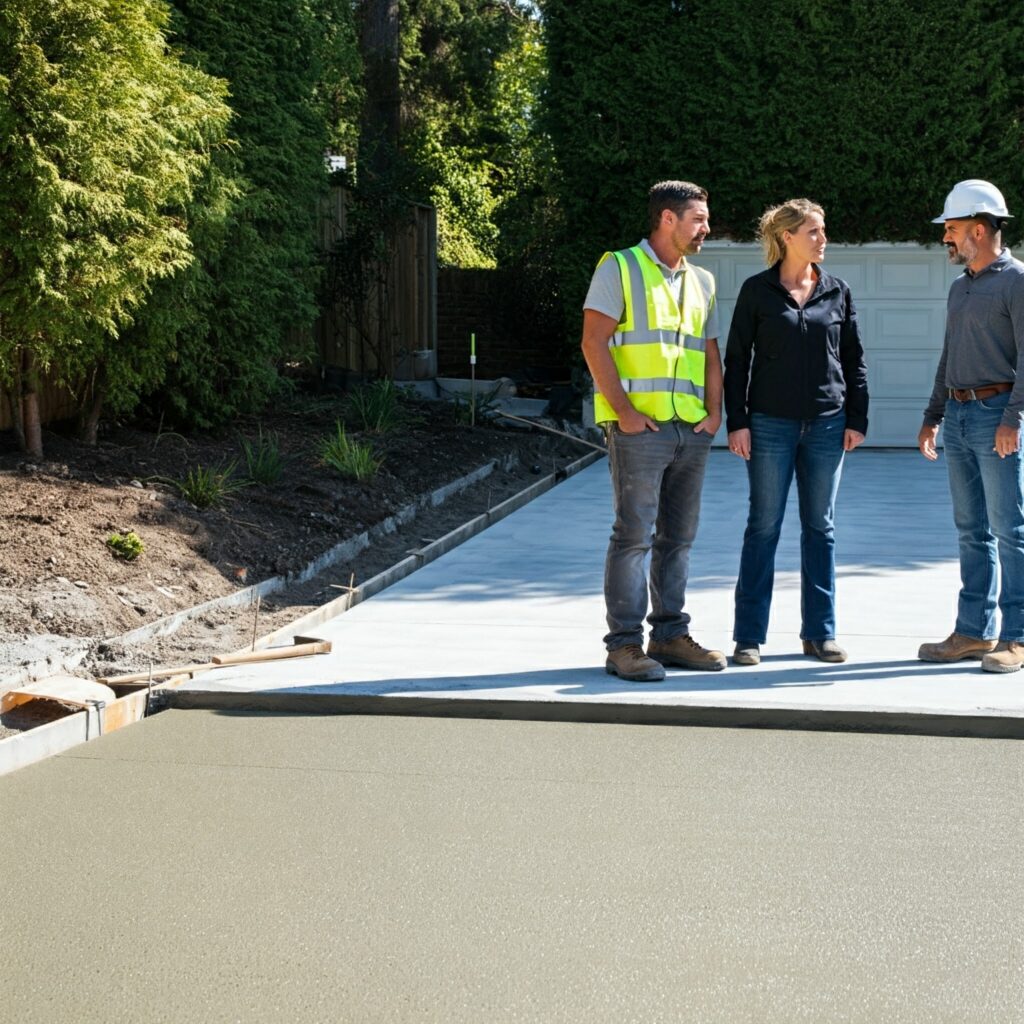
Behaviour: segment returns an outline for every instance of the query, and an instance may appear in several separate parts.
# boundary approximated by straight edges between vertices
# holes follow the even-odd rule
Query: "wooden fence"
[[[332,274],[330,255],[348,235],[350,198],[347,189],[335,187],[323,205],[318,228],[319,247],[328,259],[324,306],[313,328],[314,341],[322,364],[365,377],[382,373],[398,379],[432,376],[436,371],[437,323],[437,233],[435,209],[421,204],[408,204],[409,216],[399,228],[387,272],[377,276],[371,263],[364,264],[364,285],[357,296]]]
[[[77,411],[72,393],[64,386],[45,380],[41,384],[38,394],[41,422],[46,423],[70,417]],[[0,430],[7,430],[12,427],[11,410],[6,396],[0,396]]]

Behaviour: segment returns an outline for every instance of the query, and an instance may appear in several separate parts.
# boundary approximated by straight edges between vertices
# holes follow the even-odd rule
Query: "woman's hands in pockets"
[[[844,441],[843,445],[844,451],[848,452],[853,450],[865,440],[865,435],[858,431],[852,429],[846,428],[844,432]]]
[[[751,433],[749,428],[742,428],[728,433],[728,446],[730,451],[746,460],[750,460],[751,446]]]

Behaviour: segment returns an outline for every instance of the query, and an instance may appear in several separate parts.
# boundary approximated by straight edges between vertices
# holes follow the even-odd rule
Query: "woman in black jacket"
[[[759,664],[761,644],[765,643],[773,586],[775,556],[791,481],[796,475],[801,525],[801,600],[803,652],[826,662],[845,662],[847,653],[835,642],[834,506],[845,452],[862,444],[866,433],[868,399],[865,359],[848,285],[820,268],[827,242],[822,208],[806,199],[793,199],[762,214],[759,231],[769,268],[745,281],[738,296],[727,343],[724,387],[729,449],[747,460],[750,489],[750,507],[735,595],[734,664]]]

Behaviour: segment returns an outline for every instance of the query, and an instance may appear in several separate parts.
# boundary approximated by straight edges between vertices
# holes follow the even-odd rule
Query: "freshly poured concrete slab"
[[[1024,816],[1024,744],[993,739],[384,717],[171,711],[0,779],[0,934],[5,956],[0,1018],[18,1024],[177,1022],[448,1024],[680,1022],[782,1024],[1021,1024],[1024,1004]]]
[[[916,660],[921,642],[941,639],[953,629],[959,580],[956,544],[944,467],[928,463],[915,452],[859,451],[847,457],[837,514],[839,640],[850,652],[848,663],[830,666],[802,655],[799,638],[799,523],[794,489],[779,549],[772,619],[761,665],[713,673],[671,670],[662,684],[627,684],[604,672],[603,560],[610,526],[610,496],[606,462],[597,463],[453,551],[345,614],[317,627],[316,636],[333,642],[332,654],[301,661],[221,669],[192,679],[171,696],[175,706],[413,713],[490,714],[505,716],[918,729],[1000,735],[1024,735],[1024,674],[985,674],[977,661],[938,666]],[[734,586],[747,510],[745,463],[723,450],[711,455],[687,598],[692,633],[701,643],[730,652]]]

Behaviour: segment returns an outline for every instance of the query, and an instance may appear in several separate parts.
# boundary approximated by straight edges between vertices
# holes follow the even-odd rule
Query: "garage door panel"
[[[931,353],[891,352],[876,352],[867,355],[869,388],[872,394],[895,399],[913,399],[923,406],[931,389],[934,378],[937,360]]]
[[[879,297],[896,297],[920,300],[927,297],[942,298],[945,294],[946,289],[944,268],[933,259],[924,258],[913,260],[904,257],[898,259],[894,258],[880,259],[874,267],[873,293]]]
[[[865,351],[900,349],[925,350],[936,353],[941,349],[945,319],[945,303],[937,301],[922,303],[900,303],[867,301],[858,304],[857,309]]]
[[[920,428],[926,403],[925,399],[872,399],[869,411],[869,429],[866,444],[877,447],[917,447],[917,434]]]
[[[867,257],[851,258],[849,254],[845,253],[842,257],[833,258],[829,255],[823,267],[829,273],[845,282],[849,287],[856,305],[858,296],[866,291],[868,277],[870,270]]]
[[[765,266],[760,247],[752,245],[708,251],[707,247],[693,262],[714,274],[716,281],[716,290],[720,301],[735,300],[742,284],[746,279],[764,270]]]

